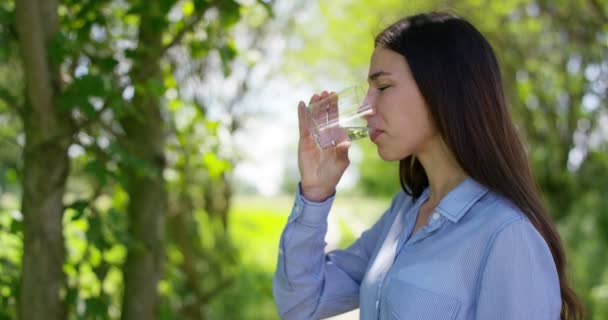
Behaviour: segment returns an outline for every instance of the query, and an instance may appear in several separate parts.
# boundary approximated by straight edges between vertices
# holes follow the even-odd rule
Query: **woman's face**
[[[432,139],[436,138],[437,133],[433,125],[425,102],[419,90],[407,63],[403,56],[391,50],[378,46],[371,57],[369,72],[369,88],[366,99],[372,105],[373,113],[366,117],[370,131],[370,138],[377,146],[378,152],[381,158],[388,161],[403,159],[410,155],[422,152]]]

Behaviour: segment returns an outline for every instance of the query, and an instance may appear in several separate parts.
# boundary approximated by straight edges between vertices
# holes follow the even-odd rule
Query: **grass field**
[[[234,199],[233,206],[230,216],[230,229],[231,235],[239,247],[244,249],[242,262],[248,265],[254,264],[266,270],[274,270],[278,249],[279,238],[293,204],[293,196],[262,197],[258,196],[241,196]],[[381,199],[377,200],[347,197],[337,197],[331,211],[330,218],[330,229],[334,227],[343,232],[350,232],[356,237],[362,231],[372,225],[375,220],[379,217],[390,204],[390,199]]]
[[[293,196],[264,197],[258,196],[237,196],[234,200],[229,222],[231,236],[240,250],[242,271],[235,284],[230,290],[223,294],[221,306],[217,306],[223,316],[233,317],[237,319],[278,319],[272,296],[272,278],[276,265],[279,239],[294,201]],[[368,199],[338,196],[332,208],[329,221],[328,242],[328,248],[343,247],[347,245],[378,218],[390,204],[390,199]],[[234,304],[226,303],[233,300]]]

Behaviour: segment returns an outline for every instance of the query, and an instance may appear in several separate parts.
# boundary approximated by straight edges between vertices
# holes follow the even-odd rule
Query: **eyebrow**
[[[377,71],[369,76],[369,81],[375,81],[378,77],[382,76],[391,75],[391,73],[384,71]]]

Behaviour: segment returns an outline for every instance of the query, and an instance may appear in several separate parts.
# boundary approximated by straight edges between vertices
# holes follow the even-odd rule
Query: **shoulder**
[[[465,217],[466,223],[474,224],[479,232],[483,233],[488,237],[494,237],[510,225],[515,224],[522,224],[529,223],[527,216],[523,213],[521,209],[508,199],[489,190],[487,194],[480,199],[471,207],[470,211]]]
[[[549,247],[542,236],[519,207],[518,207],[511,201],[495,193],[490,191],[472,207],[467,220],[476,226],[476,230],[483,234],[487,245],[486,254],[497,250],[506,249],[505,246],[514,248],[519,247],[526,247],[526,250],[538,250],[550,253]]]
[[[497,223],[507,223],[521,219],[526,217],[519,207],[510,200],[492,191],[488,191],[486,195],[479,200],[472,208],[475,213],[476,218],[479,218],[483,220],[493,221]]]
[[[494,193],[490,192],[488,197],[481,204],[475,217],[481,221],[479,222],[488,226],[487,243],[485,255],[486,259],[491,256],[504,256],[505,259],[518,259],[516,258],[528,259],[533,256],[537,259],[544,259],[553,264],[551,252],[547,243],[535,226],[531,222],[527,216],[513,203],[509,200]]]
[[[549,319],[548,315],[556,315],[549,318],[558,317],[561,307],[560,284],[558,272],[550,248],[545,240],[523,212],[507,201],[499,200],[494,202],[492,212],[487,212],[489,217],[494,213],[495,218],[485,218],[494,221],[493,228],[481,256],[480,271],[477,276],[477,296],[479,300],[477,313],[482,318],[491,318],[502,317],[511,319],[530,318],[538,318]]]

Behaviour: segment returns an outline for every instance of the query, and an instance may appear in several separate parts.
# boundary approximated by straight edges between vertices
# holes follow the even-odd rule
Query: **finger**
[[[334,127],[338,127],[339,125],[339,111],[338,102],[339,98],[337,94],[335,92],[331,92],[327,97],[328,103],[327,115],[328,121],[328,126],[333,128]]]
[[[316,94],[315,94],[310,98],[309,103],[309,105],[315,103],[318,99],[319,101],[320,95]]]
[[[325,132],[329,121],[328,105],[329,101],[328,98],[329,94],[326,90],[321,93],[316,94],[311,98],[311,102],[308,108],[308,110],[310,117],[310,124],[314,131],[315,137],[320,146],[323,148],[334,147],[333,140],[329,132]]]
[[[310,99],[307,108],[314,121],[317,122],[321,119],[319,118],[320,119],[315,118],[319,111],[318,112],[319,106],[319,101],[323,99],[322,98],[323,93],[319,94],[314,94]]]
[[[306,110],[306,106],[303,101],[300,101],[298,105],[298,118],[300,137],[301,138],[309,137],[311,133],[310,130],[310,118]]]
[[[312,119],[318,127],[319,131],[321,131],[327,126],[328,120],[328,107],[327,92],[325,91],[316,97],[318,98],[310,100],[312,101],[310,107],[310,112],[312,116]]]

